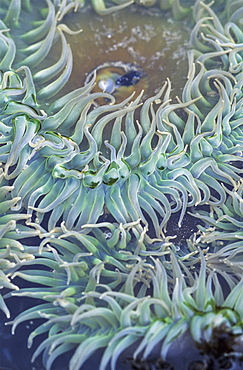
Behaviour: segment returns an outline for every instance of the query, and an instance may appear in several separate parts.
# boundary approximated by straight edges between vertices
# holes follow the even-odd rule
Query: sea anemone
[[[46,369],[50,369],[56,357],[75,348],[69,367],[72,370],[81,368],[87,359],[100,348],[106,348],[102,357],[99,369],[105,369],[110,362],[111,370],[116,369],[116,363],[122,352],[126,350],[126,358],[141,358],[144,362],[156,357],[165,359],[174,341],[180,341],[183,335],[192,336],[193,340],[199,345],[210,343],[215,329],[224,328],[224,332],[233,334],[237,337],[242,335],[242,281],[233,287],[231,292],[225,300],[224,295],[216,274],[212,271],[206,278],[206,262],[201,251],[201,267],[198,275],[193,278],[190,273],[185,278],[171,250],[171,259],[173,274],[173,279],[169,281],[166,270],[160,260],[152,257],[145,262],[138,256],[129,273],[115,271],[120,278],[115,284],[120,286],[119,291],[115,291],[114,280],[111,286],[107,280],[102,281],[98,280],[98,287],[94,287],[97,277],[101,271],[101,267],[97,266],[91,270],[89,284],[93,285],[92,290],[81,294],[83,287],[76,283],[60,292],[61,285],[65,286],[65,282],[61,282],[62,273],[57,273],[58,280],[54,287],[55,275],[49,277],[47,284],[51,282],[53,291],[37,288],[29,289],[27,295],[35,297],[40,297],[50,302],[29,309],[16,318],[13,327],[13,333],[16,326],[23,321],[40,317],[48,320],[31,333],[28,342],[29,347],[36,336],[51,329],[49,336],[41,344],[33,355],[33,360],[44,350],[43,361]],[[22,296],[24,292],[16,294]],[[120,284],[123,279],[126,283]],[[41,280],[45,277],[40,275]]]
[[[236,357],[241,351],[236,349],[242,338],[242,190],[242,61],[243,56],[242,7],[239,2],[219,2],[216,6],[198,2],[161,1],[159,5],[149,1],[133,3],[134,12],[141,11],[160,16],[166,9],[176,20],[193,14],[194,23],[188,49],[188,75],[180,94],[176,98],[169,78],[160,86],[150,81],[146,67],[124,61],[109,60],[106,65],[90,69],[91,75],[83,85],[72,87],[76,61],[74,49],[78,37],[82,40],[82,31],[70,25],[74,11],[86,13],[87,9],[81,1],[41,1],[35,8],[30,0],[1,2],[0,10],[3,20],[0,24],[1,82],[0,156],[1,160],[0,197],[1,286],[4,290],[0,307],[9,318],[8,297],[29,297],[43,300],[12,319],[13,333],[20,322],[41,318],[46,319],[29,336],[28,347],[39,334],[48,334],[33,355],[33,362],[43,350],[43,365],[50,370],[55,360],[64,353],[71,351],[69,368],[75,370],[84,368],[94,352],[100,356],[100,369],[116,369],[116,362],[128,360],[130,365],[168,359],[172,346],[185,335],[201,349],[212,348],[214,338],[224,331],[233,344],[225,351]],[[92,6],[101,16],[131,6],[131,2],[121,2],[117,5],[106,6],[103,2],[92,1]],[[132,92],[144,78],[144,91]],[[23,23],[27,16],[33,17],[31,27]],[[170,225],[176,220],[178,238]],[[101,80],[98,73],[108,67]],[[182,228],[189,228],[183,240]],[[25,285],[17,284],[19,278]]]

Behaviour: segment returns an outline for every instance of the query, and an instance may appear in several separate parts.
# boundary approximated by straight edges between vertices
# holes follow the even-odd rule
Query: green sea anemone
[[[80,294],[83,288],[75,284],[59,293],[41,290],[37,288],[30,289],[28,295],[43,298],[50,302],[32,308],[21,314],[16,318],[13,327],[13,332],[18,324],[25,320],[42,317],[48,320],[38,328],[29,336],[28,345],[31,346],[34,337],[52,328],[47,339],[41,343],[33,356],[33,360],[44,350],[43,356],[45,368],[50,369],[56,357],[72,349],[76,349],[70,361],[69,368],[73,370],[81,368],[87,359],[100,348],[106,348],[102,357],[99,369],[106,369],[110,361],[112,370],[116,368],[117,361],[122,352],[128,350],[127,357],[140,358],[144,361],[157,356],[165,359],[172,343],[181,338],[188,330],[194,341],[200,345],[211,342],[214,330],[224,326],[225,333],[231,333],[237,337],[242,336],[242,282],[236,285],[225,300],[217,276],[213,271],[206,278],[206,263],[201,251],[201,268],[198,275],[193,278],[190,274],[185,278],[171,250],[171,258],[174,281],[169,282],[165,268],[159,259],[150,258],[150,264],[138,258],[127,275],[124,285],[118,292],[106,282],[99,281],[97,288],[92,287],[91,291]],[[96,267],[90,273],[90,283],[95,284],[96,276],[100,274],[100,268]],[[56,284],[61,284],[61,274],[57,274],[60,280]],[[120,272],[122,281],[124,272]],[[23,293],[15,293],[20,297]],[[52,287],[55,279],[53,275]]]
[[[28,346],[41,334],[47,335],[33,355],[33,362],[42,351],[45,369],[51,369],[55,360],[71,350],[69,369],[82,370],[94,353],[99,353],[101,370],[117,368],[117,362],[128,360],[130,364],[151,362],[155,358],[166,360],[173,345],[185,335],[201,349],[212,348],[214,338],[224,331],[231,340],[227,356],[242,357],[242,350],[237,350],[242,340],[242,214],[242,146],[242,76],[243,56],[242,5],[239,1],[220,1],[216,4],[194,1],[127,2],[116,1],[109,3],[94,0],[90,3],[99,16],[95,15],[89,5],[77,0],[44,1],[14,0],[0,2],[0,68],[1,72],[0,107],[0,205],[1,287],[3,291],[0,307],[9,319],[8,298],[23,299],[29,297],[42,301],[12,319],[13,331],[23,321],[41,318],[46,319],[29,335]],[[107,60],[104,84],[99,75],[99,65],[104,66],[103,59],[90,62],[90,70],[79,71],[83,76],[81,81],[77,75],[80,51],[77,46],[84,41],[81,18],[89,12],[96,21],[107,19],[107,25],[115,14],[129,15],[128,5],[135,12],[153,18],[169,27],[164,12],[174,27],[187,29],[189,17],[193,16],[187,48],[188,63],[187,78],[183,77],[177,95],[173,90],[173,79],[163,77],[164,82],[150,78],[146,59],[139,55],[140,64],[136,61],[137,51],[130,46],[131,60]],[[145,81],[145,91],[132,91],[140,85],[128,75],[131,71]],[[179,60],[186,54],[177,48],[168,58]],[[131,68],[123,72],[112,69],[110,62]],[[159,63],[163,53],[156,50],[153,55]],[[120,86],[130,90],[125,99]],[[157,32],[146,34],[147,43]],[[112,33],[106,33],[101,39],[112,38]],[[107,85],[107,75],[113,87]],[[181,71],[178,61],[176,73]],[[93,70],[89,79],[84,77]]]

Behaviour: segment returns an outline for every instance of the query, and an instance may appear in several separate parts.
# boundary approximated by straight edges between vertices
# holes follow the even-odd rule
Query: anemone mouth
[[[137,65],[130,63],[124,63],[120,61],[116,62],[107,62],[100,65],[90,72],[85,80],[84,85],[88,84],[93,78],[95,75],[95,85],[91,92],[92,93],[103,92],[111,94],[115,99],[118,104],[132,95],[135,100],[142,91],[146,94],[148,87],[149,82],[148,77],[144,71]],[[112,100],[108,98],[100,98],[95,101],[99,105],[109,104]]]
[[[186,74],[187,66],[186,52],[188,41],[188,25],[183,21],[174,22],[172,17],[166,17],[158,7],[146,8],[136,5],[107,15],[103,18],[97,15],[88,7],[81,9],[76,13],[66,14],[63,20],[70,29],[77,31],[81,29],[83,31],[76,35],[67,35],[67,39],[71,47],[73,54],[73,70],[69,80],[62,93],[64,93],[82,86],[90,73],[97,68],[103,65],[117,63],[121,62],[124,66],[135,65],[147,75],[146,97],[152,96],[159,91],[168,76],[173,82],[173,86],[177,91],[181,90],[184,84],[185,80],[182,76]],[[50,54],[50,58],[54,58],[56,52],[59,48],[54,46],[53,54]]]

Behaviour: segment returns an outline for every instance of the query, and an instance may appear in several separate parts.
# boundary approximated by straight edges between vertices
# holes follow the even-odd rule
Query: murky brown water
[[[92,9],[87,8],[74,14],[69,14],[64,18],[64,22],[73,30],[83,29],[82,33],[77,35],[67,36],[72,49],[74,62],[72,75],[63,92],[67,92],[83,85],[86,77],[92,70],[104,63],[121,61],[125,63],[135,63],[144,70],[148,77],[148,88],[146,92],[145,97],[152,95],[160,89],[166,79],[169,77],[172,82],[172,87],[174,90],[174,95],[180,95],[180,91],[185,83],[187,71],[187,59],[186,55],[189,33],[182,21],[174,21],[169,17],[169,13],[163,13],[158,9],[148,10],[138,6],[134,6],[112,14],[103,17],[96,15]]]

